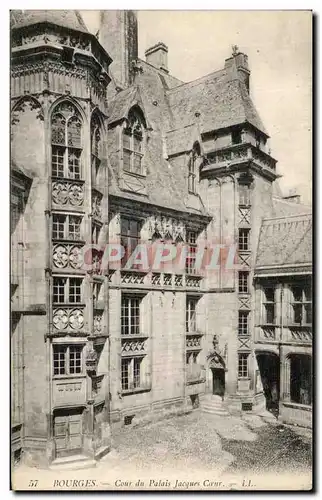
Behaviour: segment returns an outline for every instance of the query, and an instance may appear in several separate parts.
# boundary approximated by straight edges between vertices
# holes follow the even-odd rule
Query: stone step
[[[55,459],[51,464],[49,468],[52,470],[75,470],[91,468],[96,467],[97,462],[93,459],[91,459],[83,455],[73,455],[67,457],[59,458]]]
[[[202,407],[207,406],[215,408],[221,408],[224,406],[220,403],[213,402],[209,401],[206,401],[201,404]]]
[[[206,413],[209,413],[217,415],[228,416],[230,415],[227,410],[223,409],[206,408],[202,408],[202,411]]]
[[[227,416],[229,415],[229,413],[225,407],[223,406],[223,402],[221,397],[212,395],[207,397],[202,401],[201,405],[201,409],[203,412],[210,413],[218,415]]]

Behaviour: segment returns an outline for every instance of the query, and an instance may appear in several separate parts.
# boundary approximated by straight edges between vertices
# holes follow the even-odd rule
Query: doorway
[[[225,372],[223,368],[211,368],[212,372],[213,384],[213,395],[217,395],[222,397],[223,399],[225,392]]]
[[[69,409],[67,410],[61,410],[56,412],[54,416],[54,435],[56,450],[56,457],[58,458],[81,453],[83,444],[82,425],[82,409]]]
[[[261,353],[257,353],[256,356],[261,378],[264,393],[266,401],[266,409],[271,412],[276,416],[278,415],[279,407],[279,399],[280,377],[280,370],[279,357],[274,353],[266,352]]]

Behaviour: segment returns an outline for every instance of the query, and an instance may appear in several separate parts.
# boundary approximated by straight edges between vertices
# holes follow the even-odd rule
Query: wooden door
[[[216,395],[224,396],[225,390],[225,373],[223,369],[214,368],[212,369],[213,379],[213,394]]]
[[[76,454],[82,452],[82,411],[78,410],[68,410],[57,413],[54,418],[54,436],[56,447],[56,456],[61,457]]]

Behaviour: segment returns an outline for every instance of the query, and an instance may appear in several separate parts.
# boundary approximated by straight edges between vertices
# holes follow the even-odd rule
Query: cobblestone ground
[[[149,468],[154,465],[160,469],[172,462],[176,467],[200,468],[211,470],[215,468],[224,471],[240,472],[251,470],[255,472],[274,472],[287,469],[291,472],[310,469],[312,456],[311,439],[311,431],[279,424],[273,418],[268,420],[255,415],[246,414],[242,417],[225,417],[196,411],[188,414],[135,428],[124,428],[115,435],[113,441],[113,446],[115,453],[113,461],[120,460],[123,464],[129,462],[136,465],[138,469]]]
[[[292,473],[295,478],[300,479],[300,487],[292,486],[293,478],[286,480],[286,489],[308,489],[307,485],[310,480],[311,458],[311,431],[288,426],[279,425],[275,419],[246,414],[241,417],[229,416],[217,416],[196,410],[190,413],[135,427],[131,426],[125,427],[113,433],[112,450],[99,463],[94,469],[71,471],[40,471],[22,466],[15,472],[15,483],[27,485],[30,479],[39,479],[39,487],[50,488],[58,477],[61,488],[65,480],[84,480],[89,478],[96,483],[96,488],[108,490],[134,489],[139,478],[144,482],[144,488],[150,487],[174,489],[177,480],[188,481],[203,477],[199,485],[203,486],[204,479],[210,482],[206,484],[207,489],[242,489],[243,477],[259,474],[270,474],[272,478],[266,487],[274,489],[274,481],[279,473]],[[239,482],[217,484],[216,481],[225,477],[240,477]],[[80,482],[76,489],[80,489]]]

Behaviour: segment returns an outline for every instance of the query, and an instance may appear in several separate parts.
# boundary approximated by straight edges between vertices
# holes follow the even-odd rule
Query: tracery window
[[[123,169],[128,172],[139,175],[145,175],[143,167],[143,147],[144,129],[142,121],[137,113],[130,113],[127,127],[123,131]]]
[[[52,155],[52,177],[62,177],[74,179],[81,179],[82,175],[81,163],[82,149],[82,124],[80,116],[75,107],[70,103],[65,102],[57,106],[51,120],[51,133]]]
[[[102,141],[100,124],[98,118],[94,116],[91,122],[91,148],[92,180],[95,180],[101,163],[102,149]]]

